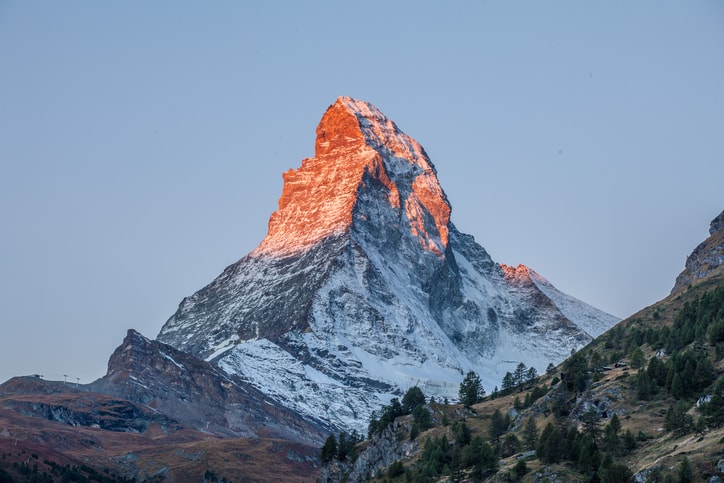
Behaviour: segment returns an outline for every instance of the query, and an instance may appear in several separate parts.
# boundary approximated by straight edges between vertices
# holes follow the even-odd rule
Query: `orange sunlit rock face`
[[[413,235],[417,237],[422,247],[439,255],[443,253],[447,245],[450,207],[437,179],[433,168],[420,145],[402,132],[378,110],[369,104],[346,97],[340,97],[325,113],[316,130],[315,156],[303,160],[300,168],[283,173],[284,186],[279,201],[279,208],[270,218],[267,236],[253,253],[283,256],[297,254],[327,237],[348,231],[352,223],[352,215],[365,172],[385,186],[390,209],[403,209]],[[411,191],[403,193],[386,165],[385,157],[414,174]]]
[[[522,281],[529,280],[531,277],[530,270],[526,265],[520,264],[515,267],[503,264],[500,264],[504,274],[506,281]]]

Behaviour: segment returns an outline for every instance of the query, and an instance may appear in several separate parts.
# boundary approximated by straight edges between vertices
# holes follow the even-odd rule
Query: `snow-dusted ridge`
[[[227,372],[236,374],[281,404],[305,416],[325,421],[339,429],[364,431],[371,412],[416,384],[427,394],[454,399],[463,376],[469,369],[478,372],[489,392],[520,361],[541,371],[550,363],[557,363],[618,320],[562,293],[532,271],[497,265],[472,236],[460,233],[450,221],[450,205],[437,180],[435,169],[421,146],[372,105],[349,98],[340,98],[325,114],[317,129],[316,157],[305,159],[299,169],[284,174],[285,183],[278,209],[270,218],[268,235],[256,250],[231,266],[210,284],[184,301],[162,329],[157,339],[213,362]]]

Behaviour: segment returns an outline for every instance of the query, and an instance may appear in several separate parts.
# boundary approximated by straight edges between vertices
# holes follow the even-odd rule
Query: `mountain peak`
[[[720,231],[724,230],[724,211],[722,211],[717,217],[712,220],[709,231],[710,235],[714,235]]]
[[[401,226],[406,226],[422,247],[441,256],[447,245],[450,206],[436,176],[436,171],[420,144],[402,132],[397,126],[372,104],[348,97],[340,97],[325,112],[316,130],[315,157],[303,159],[301,167],[283,173],[284,186],[278,203],[279,209],[271,215],[267,236],[252,254],[257,255],[286,256],[298,254],[327,238],[349,232],[355,220],[355,212],[359,222],[373,222],[360,204],[363,194],[373,192],[368,198],[379,199],[381,195],[389,210],[394,210]]]
[[[530,278],[530,268],[522,264],[518,264],[517,266],[508,265],[500,263],[500,266],[503,271],[504,275],[506,279],[519,280],[524,280]]]
[[[506,281],[510,283],[540,283],[550,285],[550,282],[526,265],[520,264],[514,267],[504,264],[499,264],[502,270]]]
[[[211,283],[185,299],[157,336],[159,341],[195,355],[244,380],[284,406],[343,431],[362,430],[373,410],[415,384],[434,397],[456,397],[461,375],[476,369],[487,388],[496,384],[505,371],[521,361],[542,371],[550,362],[557,363],[617,320],[559,291],[525,266],[501,269],[471,235],[460,233],[450,221],[451,208],[437,178],[435,169],[421,146],[370,103],[341,96],[324,114],[317,128],[315,157],[304,159],[299,168],[286,172],[279,207],[270,217],[268,234],[256,250],[228,268]],[[503,278],[504,270],[522,278],[519,283]]]

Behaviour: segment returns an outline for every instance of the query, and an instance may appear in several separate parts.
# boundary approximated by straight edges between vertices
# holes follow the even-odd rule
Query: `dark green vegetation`
[[[417,433],[429,429],[431,425],[430,413],[424,407],[426,400],[425,396],[420,388],[416,386],[409,389],[403,398],[401,403],[397,398],[392,398],[390,404],[383,406],[379,419],[376,412],[373,412],[368,428],[368,438],[372,438],[373,435],[379,435],[391,423],[397,418],[403,416],[412,414],[414,419],[414,429]]]
[[[452,481],[527,481],[540,480],[629,482],[637,472],[642,481],[657,482],[704,481],[717,474],[716,462],[724,457],[724,277],[719,276],[674,295],[620,323],[556,368],[550,366],[542,377],[520,364],[515,371],[506,374],[500,386],[486,398],[475,373],[468,373],[460,385],[460,404],[425,403],[416,387],[415,405],[427,415],[423,426],[414,415],[414,409],[395,400],[370,422],[369,440],[359,447],[372,446],[389,424],[397,420],[397,441],[414,441],[418,450],[388,466],[378,468],[370,476],[373,481],[432,482],[444,477]]]
[[[84,483],[88,482],[109,483],[130,483],[134,481],[117,475],[107,468],[101,471],[86,465],[72,465],[68,464],[62,465],[46,459],[42,460],[37,453],[27,454],[24,450],[13,453],[1,453],[0,458],[0,483],[21,482],[45,483],[60,482],[77,482]]]

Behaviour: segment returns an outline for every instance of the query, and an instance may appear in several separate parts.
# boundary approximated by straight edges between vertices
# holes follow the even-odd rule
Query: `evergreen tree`
[[[671,388],[670,392],[673,397],[678,400],[684,397],[684,385],[680,376],[678,372],[675,372],[672,379]]]
[[[337,441],[334,435],[332,433],[326,440],[322,448],[321,453],[321,459],[322,463],[328,463],[333,459],[337,457]]]
[[[377,411],[373,410],[370,416],[370,421],[368,425],[368,436],[367,434],[368,439],[371,439],[374,434],[377,433],[379,425],[379,421],[377,415]]]
[[[510,423],[510,419],[509,416],[504,417],[498,408],[496,409],[491,417],[491,422],[489,428],[489,434],[491,442],[497,442],[502,435],[506,432]]]
[[[538,430],[535,421],[533,417],[529,417],[526,422],[523,432],[523,435],[525,447],[529,450],[535,450],[538,440]]]
[[[585,435],[589,436],[594,443],[597,441],[600,434],[600,417],[597,411],[593,406],[583,415],[583,431]]]
[[[579,469],[584,473],[591,474],[600,466],[601,462],[600,454],[597,450],[596,445],[590,437],[584,436],[581,441],[578,457],[576,462]]]
[[[525,382],[526,366],[522,361],[517,365],[513,374],[513,378],[514,386],[521,386]]]
[[[645,360],[644,355],[640,347],[636,347],[631,354],[630,361],[631,367],[638,369],[644,367]]]
[[[337,450],[337,459],[340,461],[345,461],[347,457],[352,455],[354,447],[357,442],[354,437],[348,435],[344,432],[342,432],[339,437],[338,441]]]
[[[391,478],[395,478],[404,474],[405,473],[405,469],[401,461],[397,460],[390,465],[387,471],[387,475]]]
[[[624,433],[623,438],[623,442],[624,450],[628,453],[634,450],[637,446],[637,442],[636,438],[628,428]]]
[[[502,380],[501,387],[501,391],[505,394],[509,393],[515,385],[513,374],[508,371],[507,370]]]
[[[693,419],[691,415],[687,414],[688,405],[684,402],[679,402],[674,405],[670,406],[665,415],[664,426],[666,430],[671,431],[680,436],[687,434],[693,429]]]
[[[656,357],[650,358],[649,364],[647,370],[647,374],[652,381],[656,383],[657,386],[664,386],[666,381],[667,370],[666,365],[662,362]]]
[[[678,471],[678,483],[690,483],[694,481],[694,475],[693,468],[690,462],[685,455],[684,458],[681,462]]]
[[[606,448],[609,452],[618,456],[623,453],[621,440],[619,436],[619,432],[621,427],[620,422],[615,414],[614,416],[615,420],[612,418],[609,424],[605,429],[604,439]]]
[[[529,367],[525,374],[525,378],[526,382],[531,383],[535,381],[538,377],[538,375],[537,370],[533,367]]]
[[[602,471],[601,480],[606,483],[628,483],[633,481],[633,474],[630,469],[626,466],[622,464],[614,463],[609,468]]]
[[[401,405],[404,413],[409,414],[418,406],[424,405],[426,403],[426,399],[424,393],[418,386],[415,386],[408,389],[408,390],[403,397]]]
[[[640,369],[638,373],[636,382],[637,386],[637,398],[640,400],[646,400],[650,399],[651,393],[651,388],[652,384],[647,372]]]
[[[475,436],[469,445],[464,448],[462,454],[462,463],[464,468],[472,468],[471,476],[479,478],[492,471],[497,471],[498,459],[489,444],[484,441],[479,436]]]
[[[529,471],[524,459],[518,459],[513,469],[513,475],[516,481],[523,481],[523,478]]]
[[[705,420],[708,426],[715,428],[719,427],[724,421],[724,397],[717,391],[715,391],[710,400],[710,401],[703,406],[703,411]]]
[[[461,447],[463,447],[470,443],[471,439],[471,433],[469,428],[464,421],[460,421],[453,424],[452,429],[453,434],[455,437],[456,444]]]
[[[614,434],[618,435],[622,429],[621,425],[620,420],[617,415],[617,414],[614,413],[609,422],[609,426],[613,432]]]
[[[432,419],[431,415],[429,411],[424,405],[419,405],[415,407],[412,413],[415,422],[418,426],[420,431],[424,431],[432,427]]]
[[[479,376],[473,371],[469,371],[460,385],[459,392],[459,398],[461,402],[465,407],[469,408],[473,405],[481,401],[485,393],[485,391],[483,387]]]
[[[560,432],[550,423],[548,423],[541,434],[536,451],[537,454],[543,463],[550,464],[557,463],[564,459],[566,455],[565,447],[566,443],[565,439],[561,436]]]
[[[506,435],[502,442],[501,447],[501,455],[504,459],[517,453],[520,451],[520,442],[514,434],[511,433]]]

